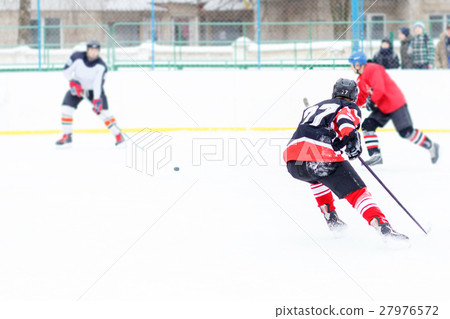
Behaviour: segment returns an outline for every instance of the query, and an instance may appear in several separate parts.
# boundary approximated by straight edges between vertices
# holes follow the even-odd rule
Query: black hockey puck
[[[178,167],[174,167],[174,169],[173,167],[174,171],[179,171],[181,169]]]

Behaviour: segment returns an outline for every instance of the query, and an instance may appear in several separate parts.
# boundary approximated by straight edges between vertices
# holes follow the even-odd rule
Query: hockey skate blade
[[[410,239],[404,239],[392,237],[391,236],[387,237],[383,236],[382,239],[383,243],[389,248],[395,250],[409,249],[411,247],[411,243]]]
[[[71,149],[72,147],[72,143],[65,143],[67,144],[59,145],[55,145],[55,149],[60,150]]]
[[[124,149],[128,148],[126,146],[126,142],[123,142],[117,145],[115,145],[115,148],[118,149]]]
[[[342,225],[344,226],[332,227],[334,228],[329,228],[331,233],[332,233],[332,236],[337,239],[346,237],[346,235],[348,231],[348,225]]]

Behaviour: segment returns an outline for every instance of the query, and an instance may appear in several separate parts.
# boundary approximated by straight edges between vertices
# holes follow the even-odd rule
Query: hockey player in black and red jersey
[[[383,236],[407,240],[408,237],[393,230],[385,216],[377,205],[368,191],[364,183],[348,161],[343,156],[343,148],[350,160],[359,157],[362,151],[360,136],[358,131],[361,119],[361,111],[355,103],[358,95],[358,88],[356,82],[348,79],[339,79],[333,87],[332,99],[323,101],[304,110],[302,119],[289,144],[283,155],[289,172],[296,179],[309,183],[319,207],[330,229],[337,230],[347,226],[336,214],[332,192],[340,198],[344,198],[359,212],[361,216]]]
[[[100,43],[94,40],[87,43],[87,50],[84,52],[77,52],[73,53],[64,68],[64,74],[69,82],[70,87],[65,96],[62,105],[62,119],[63,137],[55,143],[60,146],[72,143],[73,123],[73,114],[84,97],[93,103],[93,110],[100,118],[115,137],[116,141],[116,145],[123,143],[124,139],[121,131],[116,124],[115,118],[109,113],[108,106],[108,101],[103,88],[107,67],[103,60],[99,57],[100,47]]]

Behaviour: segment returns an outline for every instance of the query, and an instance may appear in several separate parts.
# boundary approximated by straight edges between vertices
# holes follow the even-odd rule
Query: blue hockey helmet
[[[349,58],[348,60],[354,67],[356,63],[360,63],[358,64],[363,65],[367,64],[367,58],[366,54],[362,51],[356,51],[358,52],[354,52]]]

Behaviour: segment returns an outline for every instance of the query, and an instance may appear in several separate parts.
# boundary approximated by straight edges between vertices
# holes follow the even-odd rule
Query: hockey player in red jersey
[[[376,129],[385,126],[389,120],[392,120],[395,128],[401,137],[407,139],[411,142],[422,147],[430,152],[432,164],[436,163],[439,157],[439,145],[433,142],[421,131],[413,127],[412,120],[407,105],[405,97],[399,88],[386,72],[384,67],[374,63],[368,63],[366,55],[360,51],[352,54],[349,59],[353,71],[359,75],[357,81],[359,89],[359,94],[356,103],[359,107],[365,105],[367,110],[372,113],[362,122],[362,129],[366,146],[370,157],[371,158],[365,162],[369,165],[383,164],[378,138],[376,134]]]
[[[124,139],[121,131],[116,124],[116,119],[108,112],[108,102],[103,87],[105,75],[107,71],[107,67],[103,60],[99,57],[100,47],[100,43],[95,41],[88,42],[86,52],[76,52],[71,56],[64,69],[64,74],[69,82],[70,87],[65,96],[61,107],[62,118],[63,137],[56,142],[57,146],[67,145],[72,143],[73,121],[73,115],[79,104],[84,98],[92,102],[94,113],[98,115],[105,125],[115,137],[116,141],[116,145],[123,143]]]
[[[295,178],[310,184],[311,189],[330,229],[336,230],[347,226],[337,215],[332,192],[340,198],[344,198],[359,212],[361,216],[383,236],[407,240],[408,237],[393,230],[385,216],[377,205],[368,191],[364,183],[348,161],[343,156],[343,148],[350,160],[359,157],[362,151],[360,137],[358,130],[360,126],[361,111],[355,103],[358,95],[358,87],[354,80],[339,79],[333,87],[332,99],[323,101],[304,110],[302,119],[289,144],[283,155],[286,162],[289,173]]]

